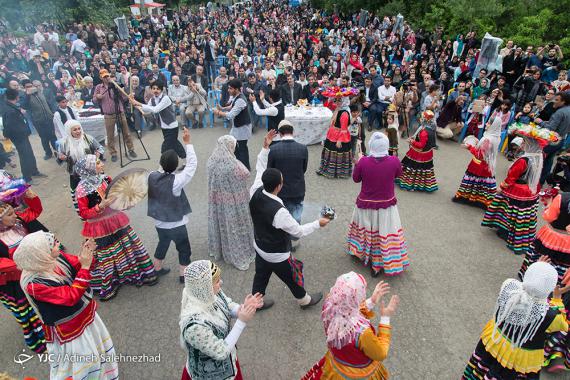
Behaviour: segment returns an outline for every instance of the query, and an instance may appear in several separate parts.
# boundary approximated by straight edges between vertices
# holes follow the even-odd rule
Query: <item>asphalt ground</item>
[[[440,149],[435,152],[435,168],[440,190],[432,194],[397,191],[399,210],[409,249],[410,267],[402,276],[388,279],[393,293],[401,296],[400,308],[392,320],[392,344],[385,364],[394,379],[459,379],[466,363],[477,343],[482,328],[492,315],[500,285],[506,278],[515,277],[523,259],[511,253],[491,229],[480,227],[483,210],[453,203],[451,199],[459,184],[470,159],[470,153],[454,142],[439,142]],[[98,311],[112,336],[117,354],[160,356],[159,363],[119,363],[121,379],[179,379],[186,359],[184,350],[180,347],[178,323],[182,286],[178,281],[176,250],[172,244],[165,262],[174,270],[153,287],[122,287],[117,297],[108,303],[99,303]],[[244,331],[238,343],[238,355],[245,379],[265,380],[298,379],[326,352],[325,338],[320,317],[320,306],[301,311],[287,288],[274,276],[270,282],[267,293],[277,301],[273,308],[259,313]],[[336,209],[338,218],[322,229],[303,239],[296,255],[305,263],[306,290],[327,292],[340,274],[355,270],[367,277],[370,292],[379,279],[370,278],[370,271],[352,260],[344,253],[346,233],[360,186],[349,179],[327,179],[314,174],[319,164],[321,146],[309,146],[310,163],[306,175],[307,189],[303,218],[305,222],[316,219],[322,206],[327,203]],[[72,208],[66,172],[52,161],[44,161],[38,136],[32,136],[40,170],[50,176],[40,180],[34,189],[42,199],[44,211],[39,219],[75,254],[82,240],[80,233],[82,224]],[[198,168],[195,176],[186,189],[193,210],[188,227],[192,248],[192,260],[207,259],[207,197],[206,162],[218,137],[229,131],[220,126],[192,131],[192,140],[198,156]],[[36,357],[23,364],[16,363],[14,357],[26,350],[20,327],[5,308],[0,309],[0,369],[17,378],[33,376],[39,379],[49,379],[49,367]],[[254,273],[254,265],[245,273],[221,262],[225,293],[239,302],[250,292]],[[152,222],[146,215],[146,201],[128,212],[132,225],[152,255],[157,244],[157,235]],[[127,167],[158,168],[162,136],[159,130],[145,133],[143,140],[151,156],[150,161],[140,161]],[[263,132],[257,130],[249,143],[251,165],[255,168],[255,159],[262,146]],[[504,179],[509,162],[500,156],[497,167],[498,179]],[[118,164],[107,161],[107,173],[113,176],[121,172]],[[570,379],[566,375],[551,376],[543,375],[544,379]],[[406,153],[406,143],[400,141],[400,158]],[[137,153],[142,157],[142,148],[136,144]]]

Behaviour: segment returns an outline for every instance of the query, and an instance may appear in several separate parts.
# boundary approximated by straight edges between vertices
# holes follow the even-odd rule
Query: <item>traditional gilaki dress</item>
[[[181,315],[179,323],[181,331],[181,346],[187,350],[187,359],[181,380],[243,380],[236,352],[236,342],[247,325],[238,319],[232,328],[230,323],[232,318],[236,318],[240,305],[234,302],[220,290],[216,295],[212,286],[220,279],[221,271],[217,265],[207,260],[199,260],[191,263],[185,270],[185,286],[182,297]]]
[[[46,228],[36,220],[42,211],[42,204],[38,196],[33,198],[24,198],[27,208],[22,211],[16,211],[17,217],[16,223],[13,227],[9,228],[0,224],[0,301],[14,316],[22,328],[26,344],[33,352],[42,353],[46,350],[45,339],[41,321],[33,308],[28,301],[19,283],[21,273],[13,259],[14,252],[24,237],[28,234]],[[0,219],[13,208],[9,204],[0,203]]]
[[[378,274],[382,269],[386,275],[398,275],[409,266],[407,248],[397,206],[397,201],[394,191],[394,180],[402,174],[402,168],[398,158],[388,155],[389,142],[387,137],[379,132],[374,132],[369,141],[370,157],[362,157],[355,166],[352,177],[354,181],[362,183],[361,190],[356,200],[356,205],[349,228],[347,242],[347,254],[352,255],[360,259],[364,265],[370,265],[373,275]]]
[[[105,301],[115,296],[121,284],[130,284],[138,286],[156,284],[157,280],[154,267],[145,248],[137,235],[131,227],[128,216],[124,213],[110,208],[100,209],[99,204],[102,200],[111,181],[110,177],[96,174],[96,157],[92,155],[87,155],[76,164],[75,171],[81,176],[81,180],[76,189],[76,196],[79,209],[79,215],[85,220],[82,235],[87,238],[94,238],[97,245],[91,270],[91,288]]]
[[[358,90],[350,88],[346,88],[330,87],[321,94],[327,97],[334,97],[341,99],[341,103],[335,110],[331,119],[331,123],[327,133],[322,152],[320,166],[316,174],[331,178],[349,178],[352,172],[352,155],[351,138],[349,129],[350,121],[350,101],[349,96],[354,96],[359,94]],[[341,142],[341,148],[337,147],[337,142]]]
[[[358,379],[385,380],[389,378],[389,373],[382,363],[386,359],[390,346],[391,336],[390,317],[381,317],[376,330],[370,321],[375,315],[370,309],[375,305],[369,300],[365,300],[366,294],[366,281],[361,275],[351,272],[340,276],[323,303],[322,318],[327,338],[328,350],[324,357],[309,370],[302,380],[337,380]]]
[[[503,283],[498,299],[494,318],[489,321],[484,328],[479,342],[466,367],[462,379],[467,380],[485,380],[489,379],[514,380],[538,380],[544,360],[545,341],[548,334],[568,331],[568,323],[563,312],[563,305],[561,299],[552,299],[549,303],[547,298],[556,286],[558,276],[556,271],[550,264],[543,262],[537,262],[529,267],[522,282],[512,279],[508,279]]]
[[[473,156],[471,161],[468,166],[458,190],[452,200],[456,202],[464,203],[480,207],[486,209],[491,203],[496,193],[496,189],[495,170],[498,147],[500,140],[501,129],[500,118],[496,118],[493,123],[485,133],[482,139],[472,145],[468,143],[466,138],[465,144]]]
[[[95,138],[89,135],[85,134],[78,120],[68,120],[64,125],[67,134],[59,146],[59,153],[66,156],[66,169],[70,176],[70,191],[75,210],[78,212],[78,208],[75,195],[75,191],[77,186],[80,181],[80,176],[74,171],[74,167],[78,160],[89,154],[95,155],[98,151],[99,155],[104,155],[104,149]],[[81,127],[81,136],[78,138],[74,138],[71,133],[71,129],[77,126]]]
[[[234,153],[236,141],[233,136],[227,135],[220,137],[214,150],[207,163],[208,187],[208,249],[210,256],[217,260],[223,258],[225,262],[232,265],[240,270],[247,270],[255,258],[255,251],[253,246],[254,234],[249,205],[250,196],[248,186],[248,180],[250,176],[249,170],[236,158]]]
[[[542,255],[549,257],[558,274],[558,282],[560,286],[566,285],[563,281],[563,277],[570,266],[570,193],[561,193],[554,198],[551,204],[547,207],[542,216],[547,223],[538,232],[536,238],[529,249],[519,272],[519,278],[523,277],[528,267],[539,260]],[[553,369],[570,369],[570,340],[567,332],[559,331],[548,335],[544,353],[545,365],[554,365]],[[567,319],[570,320],[570,293],[566,293],[563,298]],[[561,360],[563,364],[553,362]]]
[[[100,379],[105,380],[118,379],[118,367],[116,361],[112,360],[103,361],[101,356],[114,356],[115,352],[110,335],[96,311],[97,305],[92,298],[92,292],[89,287],[90,274],[88,269],[82,269],[77,256],[61,253],[56,259],[50,255],[56,241],[53,234],[40,231],[28,235],[24,238],[13,258],[23,270],[21,283],[28,298],[43,320],[48,352],[54,361],[50,363],[50,380],[77,379]],[[74,356],[86,358],[85,360],[70,360]]]
[[[432,192],[438,190],[434,169],[433,158],[433,150],[436,145],[435,123],[433,125],[433,112],[427,110],[424,114],[424,122],[417,131],[410,144],[410,148],[402,160],[403,174],[395,181],[401,189],[409,191],[417,191]]]

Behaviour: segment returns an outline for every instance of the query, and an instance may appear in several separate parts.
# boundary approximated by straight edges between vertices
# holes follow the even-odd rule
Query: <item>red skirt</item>
[[[242,376],[240,367],[239,362],[239,360],[236,360],[236,364],[237,370],[236,377],[235,375],[234,380],[243,380],[243,376]],[[184,367],[183,372],[181,379],[182,380],[192,380],[192,379],[187,370],[186,367]],[[224,379],[219,379],[222,380]]]

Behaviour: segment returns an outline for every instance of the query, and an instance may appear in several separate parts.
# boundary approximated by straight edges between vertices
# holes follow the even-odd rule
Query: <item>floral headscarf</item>
[[[81,179],[77,187],[76,194],[77,198],[81,198],[98,190],[103,181],[104,176],[96,173],[97,159],[95,155],[86,155],[77,162],[74,169]]]

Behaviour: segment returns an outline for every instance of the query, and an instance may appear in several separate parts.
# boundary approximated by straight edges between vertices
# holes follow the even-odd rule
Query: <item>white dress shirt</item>
[[[378,88],[378,99],[380,102],[388,104],[393,102],[395,94],[397,92],[395,87],[391,86],[390,85],[387,89],[385,85],[383,85]],[[389,97],[389,99],[385,100],[386,97]]]
[[[53,123],[55,128],[56,136],[58,140],[66,137],[67,133],[61,118],[60,113],[56,111],[53,116]],[[62,111],[66,116],[68,121],[73,119],[69,112],[67,108],[66,109],[62,109],[58,107],[58,110]]]
[[[149,99],[149,103],[145,105],[145,104],[142,105],[142,109],[144,113],[153,113],[157,114],[168,107],[172,104],[171,98],[163,92],[158,97],[154,97],[155,102],[156,106],[152,106]],[[160,115],[159,117],[162,129],[171,129],[178,128],[178,122],[175,116],[175,120],[172,123],[168,124],[165,123]]]
[[[257,102],[253,102],[253,108],[255,113],[259,116],[277,116],[278,112],[277,105],[281,104],[282,101],[280,100],[277,102],[273,103],[269,103],[267,100],[263,99],[262,102],[265,107],[264,109],[260,108]]]
[[[296,221],[285,207],[281,207],[274,217],[272,224],[274,228],[283,230],[292,236],[298,238],[306,236],[319,229],[320,225],[318,219],[312,222],[301,225]],[[250,190],[250,199],[258,189],[263,186],[261,178],[263,173],[267,167],[269,149],[263,148],[257,157],[256,170],[256,178]],[[258,247],[254,241],[254,247],[257,253],[265,260],[272,263],[278,263],[289,259],[291,252],[273,253],[269,253],[265,252]],[[263,194],[277,201],[283,205],[282,200],[276,196],[263,190]]]
[[[79,38],[74,41],[73,41],[70,52],[71,56],[76,51],[81,54],[84,54],[85,50],[85,49],[87,46],[85,42],[84,42]]]
[[[175,197],[180,196],[183,189],[192,179],[197,169],[197,158],[192,144],[187,144],[185,147],[187,157],[186,158],[186,165],[182,171],[174,174],[175,178],[174,179],[172,192]],[[188,215],[185,215],[180,221],[170,222],[165,222],[153,219],[157,228],[166,229],[171,229],[188,224]],[[162,172],[162,169],[158,170]]]

